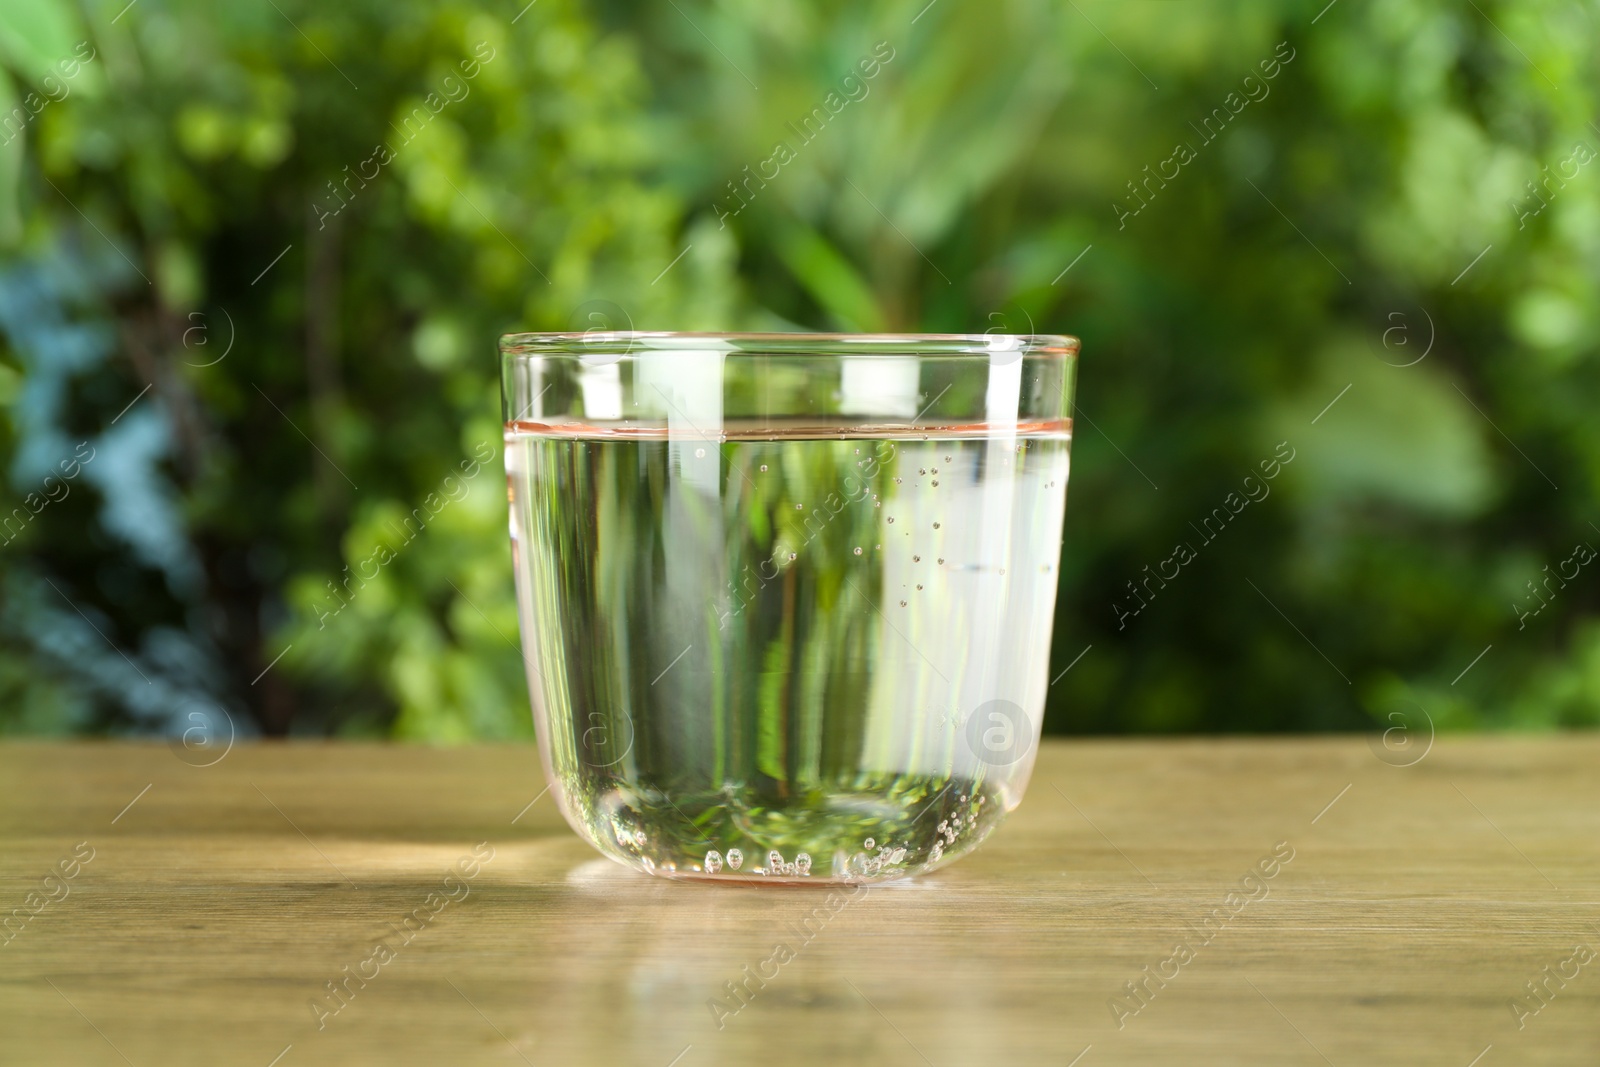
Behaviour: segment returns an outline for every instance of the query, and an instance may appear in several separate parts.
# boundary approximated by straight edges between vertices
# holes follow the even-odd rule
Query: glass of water
[[[1079,342],[1066,336],[597,333],[509,335],[501,340],[507,467],[522,641],[541,756],[552,791],[571,826],[611,859],[654,874],[728,881],[872,882],[931,870],[975,848],[1020,801],[1032,768],[1045,700],[1071,435],[1071,396]]]

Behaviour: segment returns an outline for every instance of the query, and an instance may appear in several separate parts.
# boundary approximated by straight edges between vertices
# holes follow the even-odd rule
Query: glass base
[[[1007,807],[999,792],[981,781],[897,776],[888,783],[861,783],[850,789],[814,790],[799,796],[778,797],[754,788],[729,788],[714,794],[668,793],[613,781],[601,784],[588,777],[561,789],[563,811],[576,830],[606,855],[630,867],[660,876],[730,883],[831,884],[886,881],[925,873],[975,849],[1003,818]]]

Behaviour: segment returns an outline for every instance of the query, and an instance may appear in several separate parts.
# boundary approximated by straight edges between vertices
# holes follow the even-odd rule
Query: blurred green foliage
[[[1592,724],[1600,719],[1600,571],[1567,563],[1579,541],[1598,545],[1600,193],[1596,3],[1416,0],[1295,5],[1192,3],[618,4],[350,0],[344,4],[0,0],[0,517],[0,732],[172,732],[220,707],[246,732],[457,738],[528,735],[498,458],[467,474],[481,447],[500,448],[494,337],[508,329],[794,329],[1075,332],[1085,347],[1047,727],[1055,731],[1348,730],[1420,707],[1442,728]],[[1211,541],[1197,529],[1282,441],[1296,458]],[[1182,541],[1197,551],[1176,576],[1144,584]]]

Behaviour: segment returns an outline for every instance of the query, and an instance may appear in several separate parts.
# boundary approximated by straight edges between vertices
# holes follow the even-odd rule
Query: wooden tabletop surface
[[[0,745],[0,993],[0,1064],[577,1064],[694,1067],[707,1064],[984,1065],[1237,1064],[1600,1065],[1600,735],[1440,737],[1419,759],[1361,739],[1049,742],[1023,805],[980,851],[925,879],[850,891],[676,883],[636,874],[601,858],[567,828],[543,791],[535,751],[521,746],[437,749],[340,744],[236,745],[212,766],[168,746],[22,743]]]

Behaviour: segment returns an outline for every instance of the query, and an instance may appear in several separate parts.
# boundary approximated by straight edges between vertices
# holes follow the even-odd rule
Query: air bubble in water
[[[758,469],[762,472],[768,472],[768,465],[762,463]]]
[[[895,484],[901,484],[902,480],[899,476],[894,479]]]
[[[916,589],[920,591],[924,588],[922,584],[917,584]]]
[[[704,868],[707,873],[715,874],[719,872],[722,866],[722,858],[721,853],[715,850],[707,851],[704,862]]]
[[[943,565],[945,561],[943,557],[937,559],[937,565]]]
[[[928,473],[926,468],[919,468],[919,475],[925,475]]]
[[[908,601],[904,600],[899,601],[899,605],[903,608],[908,606]]]
[[[888,517],[887,522],[891,525],[894,521],[894,519],[891,515],[891,517]]]
[[[792,552],[788,556],[789,561],[793,561],[797,559],[797,554]]]
[[[726,856],[728,865],[732,870],[737,870],[741,867],[743,860],[742,852],[738,848],[728,849]]]
[[[768,855],[767,864],[769,871],[776,872],[780,872],[784,866],[784,861],[781,853],[777,850],[771,850]]]
[[[793,865],[795,872],[801,875],[808,875],[811,867],[811,858],[806,852],[800,852],[797,855]]]
[[[952,457],[948,455],[944,457],[944,461],[948,463],[952,461]]]
[[[936,530],[940,528],[941,524],[938,522],[934,522],[931,527]]]
[[[935,468],[931,468],[931,473],[934,474],[938,474],[938,470],[935,466]]]
[[[697,448],[695,451],[695,458],[705,458],[705,448]]]
[[[874,849],[876,843],[874,838],[869,837],[865,841],[863,847],[868,850]]]
[[[931,483],[933,487],[938,487],[939,483],[937,479],[933,479]]]
[[[920,562],[920,555],[913,555],[913,562]]]
[[[796,510],[803,510],[804,506],[802,503],[798,503],[794,506]]]
[[[855,547],[853,550],[853,554],[857,556],[862,555],[863,551],[861,547]]]

